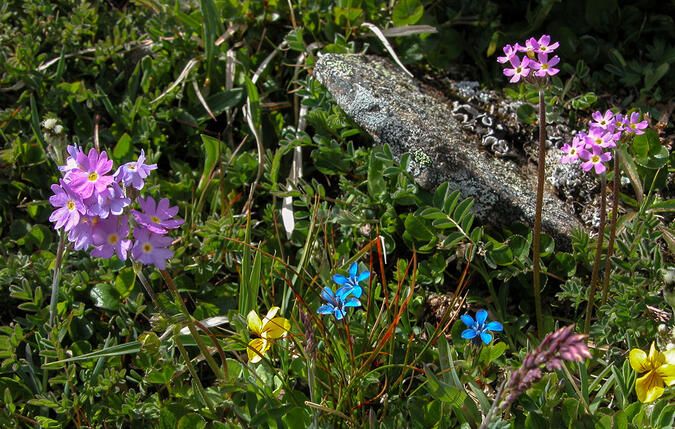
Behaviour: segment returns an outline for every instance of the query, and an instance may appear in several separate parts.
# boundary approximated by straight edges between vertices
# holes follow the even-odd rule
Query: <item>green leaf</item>
[[[368,175],[367,186],[369,195],[376,201],[381,201],[385,196],[386,190],[387,190],[383,175],[384,163],[375,156],[375,151],[371,151],[370,158],[368,164]]]
[[[419,0],[400,0],[393,9],[392,18],[395,26],[415,25],[422,17],[424,12],[424,8]]]
[[[30,93],[30,110],[31,114],[30,115],[31,125],[34,133],[37,139],[41,143],[41,147],[44,149],[46,145],[43,134],[41,129],[39,117],[39,113],[37,109],[37,105],[33,93]]]
[[[554,255],[554,257],[549,266],[549,271],[552,273],[565,278],[567,277],[571,277],[575,274],[576,270],[576,262],[573,255],[568,253],[563,253],[559,252]]]
[[[514,261],[514,257],[513,252],[509,246],[502,243],[488,242],[486,245],[486,257],[490,259],[493,263],[497,265],[504,266],[511,265]]]
[[[416,248],[419,252],[429,252],[433,250],[437,240],[435,232],[428,221],[411,213],[406,216],[404,223],[405,231],[403,235],[404,240],[408,246]]]
[[[583,110],[588,108],[592,105],[597,101],[597,97],[594,92],[589,92],[581,96],[575,98],[571,100],[571,105],[573,109],[578,110]]]
[[[203,417],[198,414],[194,413],[190,413],[180,418],[178,422],[177,429],[204,429],[206,426],[206,422]]]
[[[117,164],[121,164],[125,158],[131,155],[132,151],[131,146],[132,139],[130,135],[125,132],[120,138],[113,149],[112,153],[112,157],[113,161]]]
[[[197,189],[197,194],[200,198],[210,180],[211,175],[214,170],[219,157],[220,142],[215,138],[202,133],[200,136],[202,140],[202,147],[204,154],[204,165]]]
[[[531,104],[522,104],[517,110],[517,115],[519,119],[523,122],[529,124],[534,124],[537,118],[536,112],[534,108]]]
[[[527,416],[525,420],[525,429],[550,429],[545,419],[540,415],[533,412],[530,412]]]
[[[648,209],[649,212],[675,212],[675,199],[670,199],[665,201],[659,201],[651,204]]]
[[[115,281],[115,289],[119,295],[120,298],[123,299],[127,298],[130,294],[134,287],[135,283],[136,276],[134,271],[132,267],[128,267],[121,270],[117,275]]]
[[[613,428],[616,429],[628,429],[628,421],[626,413],[622,410],[619,410],[613,417]]]
[[[44,368],[48,368],[56,366],[60,366],[64,363],[88,360],[103,357],[107,357],[138,353],[141,349],[141,342],[137,341],[127,343],[113,346],[79,356],[74,357],[58,361],[46,363],[41,366]]]
[[[644,76],[644,89],[648,91],[652,89],[661,78],[668,72],[669,68],[669,63],[663,63],[654,70],[648,69]]]
[[[528,240],[524,237],[520,235],[512,235],[508,241],[508,245],[512,252],[514,258],[521,260],[523,262],[528,258],[530,247]]]
[[[160,429],[175,429],[178,423],[178,419],[171,410],[163,406],[160,410],[159,421],[159,425]]]
[[[94,286],[90,292],[90,295],[97,307],[113,311],[118,310],[120,305],[120,298],[119,294],[111,284],[107,283],[101,283]]]
[[[429,366],[425,366],[425,373],[427,377],[427,388],[433,397],[451,405],[452,406],[460,407],[467,397],[466,393],[453,386],[451,386],[439,380],[430,370]]]
[[[594,429],[612,429],[612,420],[611,416],[605,415],[603,415],[595,422]]]
[[[207,64],[207,76],[212,79],[213,62],[216,48],[215,41],[218,36],[218,33],[222,33],[222,26],[218,18],[219,14],[213,0],[201,0],[201,9],[203,21],[203,42],[202,42],[206,56]]]
[[[549,256],[553,252],[555,247],[555,243],[552,237],[546,234],[541,233],[540,238],[540,256],[543,258]]]
[[[360,25],[363,14],[363,9],[359,8],[346,8],[335,6],[333,10],[334,22],[341,26],[356,26]]]
[[[489,350],[489,361],[487,362],[492,362],[501,356],[502,356],[505,351],[507,347],[507,345],[503,342],[499,342],[488,348],[490,349]]]
[[[206,98],[205,101],[211,110],[213,114],[217,116],[225,111],[238,105],[243,99],[244,92],[243,88],[233,88],[235,89],[222,91]],[[199,104],[197,104],[188,111],[188,114],[195,118],[196,121],[200,123],[206,120],[210,119],[210,117],[200,102]]]
[[[635,136],[633,143],[631,146],[631,151],[636,155],[635,160],[636,164],[649,169],[658,169],[664,167],[668,162],[669,153],[667,149],[662,145],[658,136],[654,130],[648,129],[644,134]]]

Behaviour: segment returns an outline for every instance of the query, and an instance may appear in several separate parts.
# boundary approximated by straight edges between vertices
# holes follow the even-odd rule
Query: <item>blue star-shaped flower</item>
[[[333,275],[334,282],[346,288],[350,288],[348,293],[352,293],[354,297],[359,298],[362,294],[362,289],[358,282],[368,279],[370,276],[370,272],[367,270],[359,274],[357,262],[354,262],[349,269],[349,276],[348,278],[340,274]]]
[[[469,329],[464,330],[461,335],[462,338],[467,339],[475,339],[478,335],[485,344],[489,344],[493,338],[492,334],[491,334],[486,331],[503,331],[503,327],[501,323],[496,321],[485,323],[488,315],[487,311],[483,309],[477,311],[475,320],[469,315],[462,315],[460,317],[463,322]]]
[[[328,303],[321,306],[316,310],[320,314],[333,314],[337,320],[341,320],[345,316],[347,307],[359,307],[361,304],[357,298],[353,297],[347,298],[348,295],[353,292],[352,286],[346,286],[339,288],[335,293],[329,287],[324,287],[321,293],[321,297]]]

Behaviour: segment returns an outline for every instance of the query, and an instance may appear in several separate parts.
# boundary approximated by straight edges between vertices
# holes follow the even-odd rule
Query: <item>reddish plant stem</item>
[[[540,237],[541,233],[543,197],[545,174],[546,140],[546,132],[545,107],[544,94],[543,90],[539,90],[539,141],[538,170],[537,191],[536,200],[535,219],[533,235],[533,258],[534,290],[535,308],[537,324],[537,333],[540,338],[544,332],[541,304],[540,271]]]
[[[603,280],[603,290],[601,302],[601,306],[605,304],[607,300],[611,265],[610,260],[613,254],[616,231],[616,227],[618,214],[618,205],[620,181],[619,160],[620,154],[618,150],[614,150],[614,167],[613,190],[612,211],[611,216],[610,233],[607,251],[606,262]]]
[[[598,230],[598,236],[595,257],[592,274],[587,306],[584,328],[584,334],[587,335],[589,334],[593,308],[599,273],[599,268],[601,257],[604,238],[604,231],[606,216],[606,174],[603,174],[601,181],[601,194],[600,217],[600,224]]]

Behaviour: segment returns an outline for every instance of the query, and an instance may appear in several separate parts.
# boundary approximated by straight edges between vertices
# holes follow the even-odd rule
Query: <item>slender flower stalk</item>
[[[539,93],[539,146],[537,188],[534,231],[533,232],[533,256],[534,294],[538,336],[542,337],[544,328],[541,306],[540,271],[540,244],[544,183],[545,179],[546,139],[545,107],[544,92],[540,88]]]
[[[197,345],[209,366],[219,380],[225,380],[225,376],[223,372],[216,362],[196,329],[192,315],[189,312],[174,283],[172,278],[166,270],[159,270],[162,276],[169,289],[173,293],[175,300],[184,316],[186,324]],[[228,364],[223,361],[223,365]]]
[[[549,82],[550,77],[561,71],[555,67],[561,60],[558,56],[549,57],[559,46],[559,42],[551,43],[550,35],[543,35],[538,39],[532,37],[526,40],[524,47],[517,43],[512,46],[508,45],[503,48],[505,55],[496,59],[499,62],[506,65],[503,74],[511,78],[510,83],[515,83],[521,80],[534,85],[539,91],[539,127],[538,168],[536,202],[533,235],[533,287],[538,336],[542,337],[544,329],[541,298],[540,265],[540,245],[542,221],[543,196],[545,179],[546,141],[546,109],[544,91]],[[580,145],[578,141],[575,145],[565,147],[568,154],[565,162],[575,162],[579,157]],[[522,59],[516,54],[525,53]],[[505,64],[509,62],[512,68]]]
[[[620,152],[617,150],[614,155],[614,164],[613,191],[612,208],[610,228],[610,233],[606,257],[606,262],[603,280],[603,290],[601,302],[601,306],[605,304],[607,300],[608,294],[611,264],[610,261],[613,254],[616,231],[616,227],[618,215],[618,210],[619,188],[620,183],[619,178],[619,160]]]
[[[184,347],[180,339],[180,327],[176,325],[173,332],[173,337],[177,347],[184,360],[187,367],[196,385],[200,395],[211,412],[216,416],[216,408],[206,392],[200,380],[199,375],[192,363],[189,355],[187,351]]]
[[[600,217],[600,224],[598,230],[598,234],[595,258],[592,274],[585,319],[584,330],[584,334],[588,335],[590,331],[590,326],[592,315],[593,307],[598,280],[600,260],[602,252],[602,248],[604,239],[604,231],[606,216],[606,175],[602,173],[601,180],[601,194]]]
[[[57,310],[60,275],[61,267],[62,267],[66,244],[66,231],[59,231],[59,242],[56,257],[54,264],[54,271],[52,281],[52,285],[49,312],[49,326],[53,328]]]

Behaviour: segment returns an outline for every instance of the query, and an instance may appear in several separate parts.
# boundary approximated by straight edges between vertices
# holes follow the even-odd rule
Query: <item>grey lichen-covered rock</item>
[[[514,159],[498,158],[479,147],[455,119],[447,100],[433,95],[423,84],[405,74],[389,60],[373,56],[338,54],[325,54],[316,62],[314,75],[330,92],[340,107],[378,142],[388,144],[397,158],[406,153],[412,154],[411,173],[424,188],[433,189],[447,180],[453,189],[459,189],[463,197],[475,198],[474,212],[482,220],[501,227],[517,221],[533,224],[535,208],[536,178],[523,160],[518,163]],[[543,221],[544,230],[569,245],[569,235],[573,228],[582,226],[558,197],[547,191],[544,196]]]

